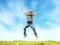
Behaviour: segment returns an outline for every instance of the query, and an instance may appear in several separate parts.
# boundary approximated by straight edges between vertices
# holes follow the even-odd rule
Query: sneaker
[[[28,36],[26,35],[24,35],[24,38]]]
[[[38,36],[34,36],[37,38],[38,38]]]

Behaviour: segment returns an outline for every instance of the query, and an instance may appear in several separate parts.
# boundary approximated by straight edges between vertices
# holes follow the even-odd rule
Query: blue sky
[[[60,19],[59,21],[60,17],[60,0],[0,0],[0,40],[29,40],[30,42],[30,40],[34,41],[35,40],[55,40],[60,41],[60,27],[59,29],[60,25]],[[28,11],[30,9],[34,12],[32,13],[39,12],[41,13],[39,14],[34,16],[33,19],[33,23],[36,29],[37,33],[39,37],[38,39],[36,38],[35,37],[31,28],[29,28],[27,29],[27,33],[28,37],[24,38],[23,37],[23,28],[25,27],[26,23],[26,16],[21,12],[20,8],[21,6],[24,10]]]

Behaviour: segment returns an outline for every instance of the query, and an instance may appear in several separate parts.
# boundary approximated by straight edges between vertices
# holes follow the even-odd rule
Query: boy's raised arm
[[[25,12],[22,8],[20,8],[23,13],[26,14],[26,10]]]
[[[34,15],[36,15],[40,13],[41,12],[35,12]]]

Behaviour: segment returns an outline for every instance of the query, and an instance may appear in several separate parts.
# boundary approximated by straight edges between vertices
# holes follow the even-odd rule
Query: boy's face
[[[27,13],[29,15],[33,14],[31,13],[33,12],[29,10]]]

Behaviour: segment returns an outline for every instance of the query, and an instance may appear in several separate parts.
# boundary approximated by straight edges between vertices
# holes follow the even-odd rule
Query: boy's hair
[[[30,11],[32,14],[32,10],[29,10],[26,12]]]

